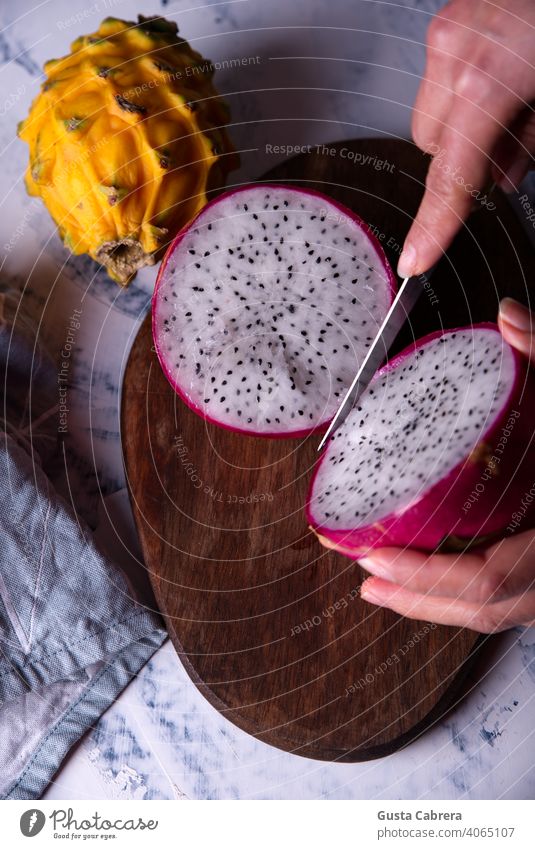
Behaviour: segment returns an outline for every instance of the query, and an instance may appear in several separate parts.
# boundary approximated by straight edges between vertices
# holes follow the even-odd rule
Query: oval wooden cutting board
[[[151,582],[175,647],[190,676],[207,699],[232,722],[266,742],[290,752],[324,760],[359,761],[391,753],[424,731],[454,703],[482,640],[473,632],[408,620],[365,603],[357,592],[365,575],[355,562],[322,549],[305,525],[303,506],[319,437],[302,440],[269,440],[233,434],[203,422],[176,397],[162,374],[152,348],[149,315],[133,344],[124,379],[122,399],[122,437],[126,471],[133,509]],[[525,299],[525,279],[534,279],[530,246],[503,197],[493,196],[494,209],[483,206],[474,213],[433,279],[434,298],[422,298],[401,344],[434,328],[495,317],[499,295],[512,294]],[[336,152],[305,154],[275,169],[265,178],[314,187],[355,209],[375,229],[393,263],[419,202],[427,160],[409,143],[373,139],[327,145]]]

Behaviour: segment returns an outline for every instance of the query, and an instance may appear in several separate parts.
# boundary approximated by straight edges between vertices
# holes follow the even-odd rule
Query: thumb
[[[512,298],[504,298],[499,305],[498,323],[503,336],[506,341],[526,356],[531,362],[535,364],[535,329],[531,312],[524,306]]]

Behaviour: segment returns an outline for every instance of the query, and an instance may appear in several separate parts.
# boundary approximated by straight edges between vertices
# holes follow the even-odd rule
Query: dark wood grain
[[[188,410],[169,388],[151,349],[150,317],[146,318],[132,349],[123,384],[122,431],[124,457],[135,517],[151,582],[176,649],[192,679],[207,699],[231,721],[264,741],[285,750],[320,759],[358,761],[389,754],[423,732],[455,702],[481,642],[476,633],[411,621],[364,603],[357,594],[364,575],[356,563],[322,549],[306,527],[303,509],[310,471],[316,459],[317,437],[301,440],[268,440],[236,435],[207,424]],[[533,277],[531,248],[504,200],[497,195],[495,211],[483,208],[474,214],[432,281],[436,299],[423,298],[405,335],[419,335],[431,329],[495,317],[498,297],[508,293],[526,299],[525,280]],[[267,177],[320,189],[353,208],[376,228],[392,261],[416,210],[426,170],[426,160],[410,145],[392,140],[364,140],[336,145],[336,155],[304,155],[277,168]],[[388,166],[359,165],[341,154],[343,148],[387,162]]]

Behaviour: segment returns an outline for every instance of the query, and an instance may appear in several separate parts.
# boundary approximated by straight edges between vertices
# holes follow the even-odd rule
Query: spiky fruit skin
[[[322,543],[328,547],[336,546],[340,552],[353,559],[363,558],[374,549],[386,547],[408,547],[427,552],[481,547],[509,534],[513,515],[532,488],[535,463],[535,439],[533,433],[533,410],[535,406],[535,376],[519,353],[512,348],[515,371],[508,398],[499,416],[482,435],[474,451],[413,503],[370,524],[353,529],[332,529],[316,520],[313,507],[315,482],[321,465],[329,449],[328,444],[316,467],[310,486],[305,510],[307,522]],[[468,511],[462,510],[471,494],[477,492],[491,455],[513,413],[514,419],[514,432],[508,441],[494,476],[485,476],[484,490]],[[442,330],[422,338],[399,354],[377,373],[374,380],[394,369],[415,351],[443,335]],[[531,499],[531,505],[516,531],[529,529],[535,522],[535,499]],[[498,327],[491,323],[482,323],[472,326],[500,333]],[[456,328],[445,332],[454,333],[468,328]]]
[[[287,431],[264,430],[253,432],[249,429],[227,424],[211,415],[201,406],[195,403],[179,382],[175,378],[169,366],[169,362],[162,345],[158,312],[162,295],[167,266],[175,262],[175,253],[189,232],[210,213],[211,209],[223,203],[229,198],[238,199],[252,188],[260,190],[290,190],[296,197],[319,199],[326,207],[353,222],[354,226],[366,233],[366,237],[376,254],[386,278],[387,297],[388,307],[393,302],[397,289],[396,279],[381,244],[369,229],[367,224],[353,211],[329,197],[311,189],[303,189],[282,184],[257,183],[245,185],[228,191],[206,205],[191,222],[182,229],[168,249],[160,267],[152,299],[152,328],[154,345],[162,370],[175,392],[190,409],[206,421],[231,432],[264,438],[282,439],[307,437],[313,431],[321,432],[327,427],[330,419],[312,427],[294,428]]]
[[[71,54],[45,64],[46,79],[25,120],[19,127],[19,136],[30,145],[30,163],[25,177],[28,193],[41,197],[53,218],[67,247],[75,254],[87,253],[107,268],[109,275],[125,286],[140,267],[153,264],[159,252],[206,203],[208,190],[222,187],[229,171],[237,166],[237,158],[225,128],[230,113],[212,85],[213,66],[177,35],[177,25],[160,18],[140,18],[137,24],[112,18],[104,19],[96,33],[78,38],[71,46]]]

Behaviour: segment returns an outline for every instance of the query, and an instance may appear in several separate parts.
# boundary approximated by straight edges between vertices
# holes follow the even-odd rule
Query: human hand
[[[531,0],[451,0],[432,21],[428,30],[427,65],[413,111],[413,135],[418,147],[433,155],[426,182],[426,190],[417,215],[406,239],[397,272],[403,277],[421,273],[429,269],[447,248],[482,190],[490,175],[504,189],[514,191],[534,160],[535,141],[535,3]]]
[[[427,554],[408,549],[388,548],[372,550],[360,563],[373,577],[368,578],[361,587],[361,596],[366,601],[392,610],[407,617],[448,625],[461,626],[485,633],[497,632],[518,625],[535,624],[535,531],[531,530],[503,540],[483,551],[464,554]],[[510,298],[501,302],[498,320],[504,339],[535,362],[535,325],[528,310]],[[343,553],[351,555],[350,549],[340,549]]]
[[[374,551],[359,563],[374,576],[369,578],[361,586],[361,598],[375,605],[388,608],[409,618],[462,627],[485,633],[497,632],[519,625],[535,625],[535,531],[531,530],[501,541],[482,552],[462,554],[439,554],[427,555],[417,551],[389,548]]]

